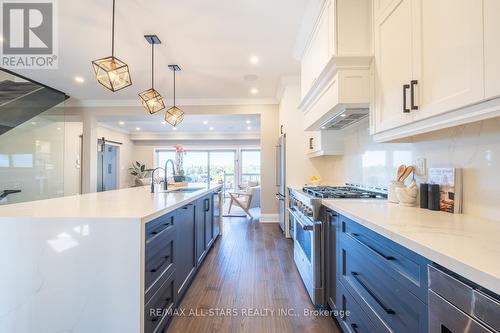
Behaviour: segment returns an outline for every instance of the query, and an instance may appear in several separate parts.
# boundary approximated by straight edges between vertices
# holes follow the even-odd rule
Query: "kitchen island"
[[[0,280],[0,332],[152,332],[168,323],[169,313],[178,303],[218,235],[217,193],[221,185],[192,184],[185,188],[151,194],[149,186],[23,203],[0,207],[0,255],[1,259]]]

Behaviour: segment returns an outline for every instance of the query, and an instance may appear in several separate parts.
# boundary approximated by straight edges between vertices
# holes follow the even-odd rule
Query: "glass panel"
[[[169,160],[171,160],[175,162],[175,151],[173,150],[159,150],[157,151],[156,152],[156,163],[155,168],[160,167],[164,168],[165,167],[165,163]],[[168,168],[171,168],[170,164]]]
[[[186,176],[186,181],[189,182],[200,183],[204,183],[208,182],[208,152],[196,151],[187,151],[184,157],[184,169]]]
[[[15,127],[0,136],[0,192],[7,190],[21,190],[21,192],[12,194],[1,200],[0,204],[6,204],[45,199],[64,195],[64,158],[65,138],[64,107],[54,107]]]
[[[235,151],[211,151],[210,154],[210,178],[211,182],[216,182],[220,184],[224,184],[225,190],[234,190],[235,186],[234,180],[235,164]]]
[[[249,184],[249,182],[258,182],[260,185],[260,181],[261,155],[260,150],[241,150],[241,172],[242,170],[241,179],[241,185],[245,186]]]

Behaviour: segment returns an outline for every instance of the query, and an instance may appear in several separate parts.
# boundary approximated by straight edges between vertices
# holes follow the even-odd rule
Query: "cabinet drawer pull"
[[[158,305],[154,308],[156,313],[157,308],[158,309],[166,310],[166,308],[169,304],[171,300],[171,297],[168,297],[162,301],[161,305]],[[153,322],[155,322],[162,318],[163,314],[159,316],[155,316],[150,320]]]
[[[358,328],[357,324],[353,324],[355,323],[351,324],[351,328],[353,329],[354,333],[358,333],[357,327]]]
[[[309,149],[311,150],[315,149],[314,148],[313,142],[314,138],[309,138]]]
[[[417,105],[415,105],[415,87],[418,83],[418,80],[412,80],[411,83],[411,110],[417,110],[419,109]]]
[[[210,201],[209,199],[205,199],[204,202],[205,206],[204,211],[207,212],[210,210]]]
[[[409,113],[411,109],[407,108],[407,90],[410,89],[410,85],[409,84],[405,84],[404,86],[403,84],[403,112],[405,113]]]
[[[164,265],[170,258],[170,256],[168,255],[161,258],[165,260],[162,260],[161,264],[155,268],[151,269],[150,272],[153,273],[157,272],[160,268],[164,266]]]
[[[380,306],[387,314],[395,314],[395,311],[391,309],[384,305],[380,299],[362,282],[360,278],[360,274],[356,272],[351,272],[351,274],[354,278],[370,295]]]
[[[390,261],[395,260],[396,260],[396,258],[392,256],[389,256],[385,255],[379,251],[375,249],[367,244],[361,241],[359,241],[371,250],[386,260]],[[352,233],[353,236],[357,238],[360,236],[360,235],[356,233]]]

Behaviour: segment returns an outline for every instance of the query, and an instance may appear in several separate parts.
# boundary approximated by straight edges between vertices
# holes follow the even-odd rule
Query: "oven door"
[[[292,207],[289,211],[291,220],[294,226],[294,260],[310,297],[314,305],[324,305],[324,293],[322,273],[323,269],[321,262],[322,258],[321,251],[321,243],[322,239],[321,234],[322,226],[321,222],[314,222],[304,216]]]

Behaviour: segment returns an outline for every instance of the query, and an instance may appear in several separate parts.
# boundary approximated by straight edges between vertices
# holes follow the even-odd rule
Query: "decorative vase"
[[[175,176],[173,177],[175,182],[184,182],[185,180],[185,176]]]

